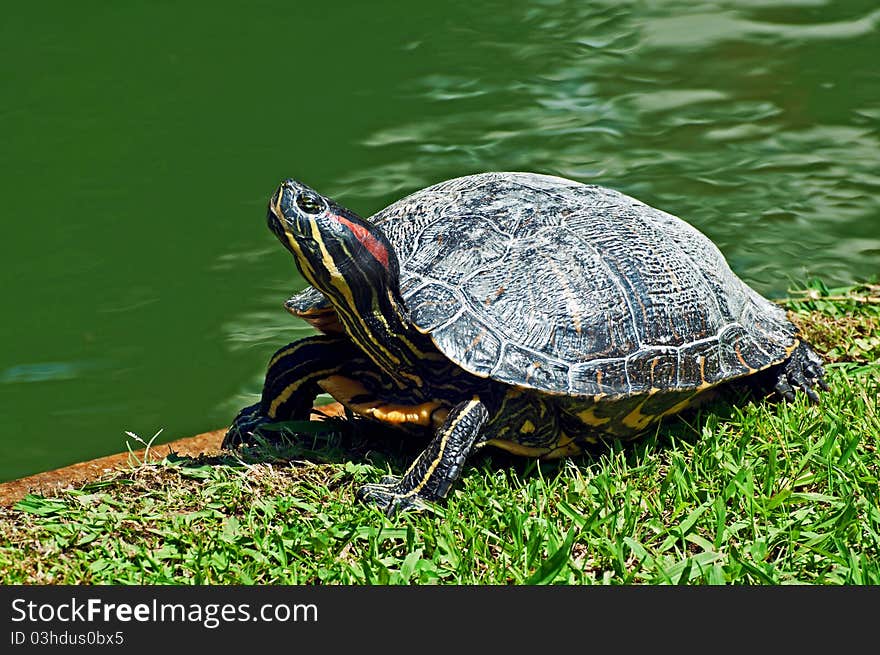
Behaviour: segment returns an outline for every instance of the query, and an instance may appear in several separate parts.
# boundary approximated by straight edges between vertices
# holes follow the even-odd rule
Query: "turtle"
[[[717,387],[752,376],[790,402],[799,390],[815,403],[826,386],[823,363],[780,306],[766,299],[735,275],[715,243],[687,222],[613,189],[540,173],[492,172],[453,178],[419,190],[365,219],[298,180],[285,179],[269,199],[267,225],[291,254],[309,288],[287,301],[286,309],[314,326],[318,333],[281,347],[269,360],[261,400],[239,412],[223,439],[223,447],[236,447],[271,422],[307,419],[316,397],[325,391],[357,417],[382,424],[394,435],[423,434],[428,445],[400,477],[389,476],[357,489],[356,496],[388,513],[428,507],[448,496],[469,456],[487,446],[542,460],[574,455],[603,440],[636,438],[660,420],[695,404]]]

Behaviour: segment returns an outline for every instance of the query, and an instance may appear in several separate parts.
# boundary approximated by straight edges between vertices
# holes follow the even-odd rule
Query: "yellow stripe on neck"
[[[402,369],[405,365],[398,356],[373,337],[372,331],[357,310],[351,288],[327,248],[316,221],[310,221],[311,235],[318,245],[321,254],[322,264],[328,273],[330,282],[337,291],[342,300],[341,305],[334,305],[341,322],[345,328],[348,321],[352,327],[346,330],[350,338],[381,368],[399,383],[423,384],[423,380],[417,375]],[[321,288],[316,282],[315,272],[304,255],[295,237],[285,223],[283,227],[286,238],[300,263],[303,274],[315,288]],[[375,314],[383,324],[387,333],[392,334],[387,320],[380,310],[376,291],[372,289],[373,299],[371,304]],[[419,351],[406,339],[402,337],[402,342],[418,357]]]

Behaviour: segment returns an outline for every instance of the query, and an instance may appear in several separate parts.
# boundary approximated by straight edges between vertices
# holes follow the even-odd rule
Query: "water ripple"
[[[16,365],[0,371],[0,383],[7,384],[58,381],[76,379],[86,368],[92,368],[94,364],[83,362],[41,362]]]
[[[851,61],[852,53],[864,53],[864,39],[878,36],[880,10],[829,11],[824,1],[759,0],[750,2],[549,3],[541,3],[507,19],[527,25],[529,37],[499,28],[487,38],[486,25],[460,28],[462,38],[473,39],[465,62],[449,43],[423,44],[444,68],[458,73],[432,72],[406,82],[402,98],[437,104],[445,109],[404,123],[383,125],[360,143],[371,155],[371,166],[349,172],[342,181],[350,192],[377,206],[441,179],[484,170],[534,170],[612,186],[687,219],[716,241],[740,274],[766,292],[783,292],[791,279],[820,274],[842,284],[880,271],[878,186],[880,77],[871,68]],[[474,61],[492,61],[492,68],[475,66]]]

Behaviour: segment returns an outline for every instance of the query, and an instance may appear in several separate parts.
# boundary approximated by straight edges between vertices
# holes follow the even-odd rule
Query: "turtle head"
[[[399,281],[399,264],[392,245],[378,227],[298,181],[288,179],[283,182],[272,196],[268,206],[267,221],[270,229],[293,255],[302,274],[312,285],[330,297],[358,298],[364,294],[372,298],[371,290],[386,287],[397,293]]]
[[[341,328],[379,367],[400,384],[419,380],[412,343],[417,339],[416,334],[402,340],[399,335],[413,331],[404,314],[405,307],[400,294],[398,261],[393,247],[380,228],[298,181],[288,179],[281,184],[270,199],[267,217],[269,227],[292,254],[303,277],[329,301],[338,324],[333,329]]]

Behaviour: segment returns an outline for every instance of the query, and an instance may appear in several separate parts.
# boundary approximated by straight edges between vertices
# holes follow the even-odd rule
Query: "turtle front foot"
[[[268,421],[267,417],[262,414],[260,410],[260,403],[256,403],[241,410],[226,433],[221,444],[221,448],[234,448],[245,443],[252,442],[254,433],[258,430],[259,426]]]
[[[816,391],[816,387],[822,390],[828,390],[828,386],[824,379],[825,373],[820,356],[806,343],[801,342],[780,369],[775,385],[776,391],[788,401],[793,401],[795,397],[795,389],[801,389],[813,403],[820,404],[820,397]]]
[[[378,484],[368,484],[359,488],[356,493],[357,499],[378,508],[389,517],[401,512],[412,511],[421,511],[428,508],[428,501],[433,499],[421,497],[418,493],[405,491],[402,487],[400,478],[385,476]]]

